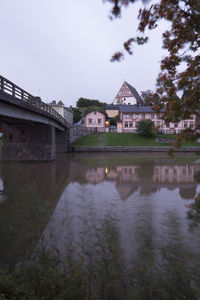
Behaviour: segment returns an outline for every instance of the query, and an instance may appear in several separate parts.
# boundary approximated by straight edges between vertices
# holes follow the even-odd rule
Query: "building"
[[[73,111],[71,107],[65,107],[62,101],[60,100],[57,104],[56,102],[55,100],[50,103],[47,104],[50,106],[65,119],[68,123],[72,125],[73,123]]]
[[[125,81],[124,82],[122,86],[116,96],[113,102],[114,105],[136,105],[134,104],[142,105],[143,103],[143,102],[139,94],[135,88]]]
[[[157,113],[154,111],[152,106],[148,106],[128,105],[120,105],[119,108],[120,122],[118,122],[118,132],[136,132],[136,126],[137,122],[143,119],[149,119],[153,121],[155,126],[156,127],[157,127],[159,132],[161,132],[165,134],[177,134],[179,133],[185,129],[189,128],[194,129],[196,124],[196,116],[192,115],[190,119],[184,120],[182,120],[178,123],[166,123],[162,118],[163,112]]]
[[[85,115],[84,122],[85,126],[89,128],[93,128],[102,129],[102,131],[105,127],[105,120],[106,116],[105,113],[101,112],[97,110],[93,110],[95,111],[90,112]]]
[[[113,118],[119,115],[119,105],[115,105],[111,104],[112,105],[106,105],[106,113],[108,117],[109,118]]]

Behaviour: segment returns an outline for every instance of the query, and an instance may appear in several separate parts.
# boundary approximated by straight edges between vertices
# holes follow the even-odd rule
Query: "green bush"
[[[117,123],[120,119],[118,115],[116,117],[110,118],[110,125],[118,126],[117,125]]]
[[[149,137],[149,138],[154,136],[155,132],[155,129],[153,121],[149,119],[145,119],[147,120],[142,120],[138,121],[136,125],[137,133],[142,136],[145,137]]]

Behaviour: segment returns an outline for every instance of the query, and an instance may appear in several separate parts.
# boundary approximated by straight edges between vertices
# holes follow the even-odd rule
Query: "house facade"
[[[106,108],[106,113],[108,117],[109,118],[113,118],[119,115],[119,106],[117,105],[110,104],[112,105],[107,105]]]
[[[151,106],[142,106],[132,105],[128,105],[126,106],[120,106],[119,110],[120,116],[120,121],[118,124],[118,132],[136,132],[136,126],[137,122],[143,119],[149,119],[153,121],[155,126],[158,130],[160,132],[166,134],[177,134],[188,128],[194,129],[196,124],[196,116],[192,115],[190,119],[184,120],[179,121],[181,122],[175,123],[167,123],[162,119],[163,113],[156,113]]]
[[[91,112],[89,112],[89,113],[85,115],[84,122],[85,126],[89,128],[97,128],[101,129],[105,128],[105,114],[99,111],[95,110]]]
[[[143,102],[139,94],[135,88],[125,81],[124,82],[122,85],[122,86],[116,96],[113,102],[114,105],[136,105],[134,104],[142,105],[143,103]]]
[[[50,103],[47,104],[50,106],[65,119],[68,123],[72,125],[73,123],[73,110],[71,108],[67,107],[65,107],[63,102],[61,101],[60,100],[57,104],[55,100]]]

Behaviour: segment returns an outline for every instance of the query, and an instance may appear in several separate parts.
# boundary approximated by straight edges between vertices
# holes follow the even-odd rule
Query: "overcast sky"
[[[148,45],[135,47],[133,56],[126,56],[125,60],[119,63],[111,63],[110,59],[115,50],[121,50],[123,42],[135,34],[137,27],[137,10],[139,3],[123,11],[122,18],[112,21],[108,18],[111,5],[100,0],[0,0],[1,14],[0,22],[1,34],[0,57],[0,74],[7,78],[34,95],[39,95],[44,102],[61,99],[67,106],[75,104],[78,98],[82,97],[104,101],[108,103],[112,102],[123,82],[125,80],[136,88],[138,92],[155,88],[156,78],[159,71],[159,63],[164,53],[161,49],[161,35],[158,30],[150,34],[150,41]],[[161,24],[163,29],[165,25]]]

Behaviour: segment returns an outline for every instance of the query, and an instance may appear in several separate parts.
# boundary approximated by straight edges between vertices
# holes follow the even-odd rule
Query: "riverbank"
[[[141,136],[136,133],[98,133],[82,137],[78,139],[73,143],[72,142],[72,147],[109,147],[120,147],[118,146],[127,147],[147,147],[145,146],[153,147],[157,147],[162,148],[168,146],[168,147],[173,145],[173,143],[176,139],[176,135],[164,135],[158,134],[151,138],[146,138]],[[195,146],[200,148],[200,145],[194,140],[185,140],[181,142],[181,146],[188,147]]]
[[[161,147],[157,146],[106,146],[72,146],[70,150],[72,152],[133,152],[137,155],[141,155],[156,154],[156,155],[161,154],[165,154],[170,151],[172,147],[166,146]],[[173,149],[175,154],[186,155],[200,155],[200,147],[198,146],[191,146],[189,147],[185,147],[177,148]]]

